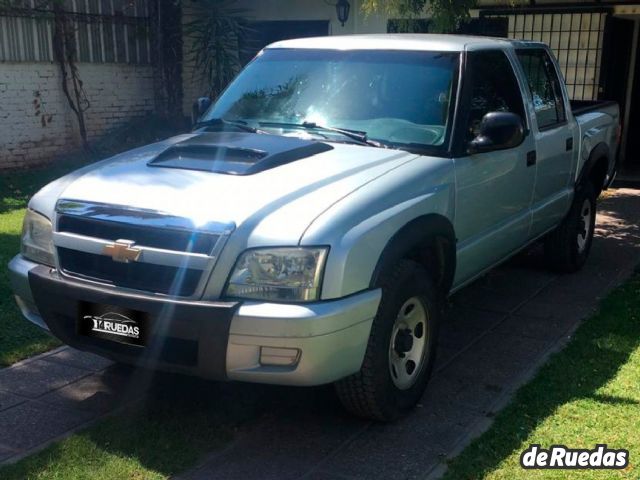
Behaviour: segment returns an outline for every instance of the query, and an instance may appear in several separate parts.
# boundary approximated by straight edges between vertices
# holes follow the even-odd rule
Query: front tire
[[[434,364],[438,327],[441,315],[437,292],[428,274],[422,266],[410,260],[402,260],[382,276],[380,284],[382,291],[382,299],[373,322],[364,360],[359,372],[336,383],[337,394],[345,408],[357,416],[382,421],[394,420],[414,406],[422,396]]]
[[[595,190],[591,182],[585,182],[581,187],[577,188],[570,211],[561,224],[552,232],[547,237],[544,244],[545,258],[550,269],[560,273],[573,273],[582,268],[588,257],[591,247],[595,228],[596,206],[596,195]]]

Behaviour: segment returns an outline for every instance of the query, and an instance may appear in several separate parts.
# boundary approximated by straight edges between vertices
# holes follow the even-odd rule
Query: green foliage
[[[244,17],[245,10],[234,6],[236,0],[202,0],[193,4],[194,10],[193,19],[185,24],[184,33],[191,46],[189,54],[195,65],[196,69],[204,78],[207,83],[210,97],[215,98],[237,74],[242,66],[242,58],[249,41],[250,30]]]
[[[391,16],[397,16],[409,18],[427,15],[431,18],[433,22],[431,28],[433,32],[453,33],[459,28],[460,24],[469,18],[469,10],[475,6],[477,0],[363,0],[361,7],[365,13],[369,14],[374,13],[382,13]]]
[[[297,98],[293,98],[297,88],[304,90],[308,85],[309,80],[308,75],[297,75],[280,85],[269,89],[257,89],[251,92],[246,93],[236,102],[227,115],[237,118],[268,118],[275,111],[279,112],[283,117],[295,117],[295,106]]]

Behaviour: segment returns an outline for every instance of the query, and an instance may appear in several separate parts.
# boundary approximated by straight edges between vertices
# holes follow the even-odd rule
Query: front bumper
[[[121,362],[219,380],[223,379],[289,385],[318,385],[333,382],[358,371],[362,363],[371,327],[380,299],[380,290],[373,290],[337,300],[303,304],[281,304],[258,302],[232,302],[180,301],[158,296],[136,295],[122,292],[116,289],[63,279],[53,269],[33,263],[18,255],[9,264],[10,279],[18,304],[26,318],[73,347],[92,352]],[[82,302],[115,305],[148,313],[152,323],[152,334],[145,348],[117,343],[79,335],[76,324]]]

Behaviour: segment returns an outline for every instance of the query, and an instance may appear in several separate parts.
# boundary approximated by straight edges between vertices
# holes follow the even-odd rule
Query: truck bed
[[[597,145],[604,144],[610,149],[609,153],[611,158],[604,185],[606,189],[612,181],[615,174],[617,146],[619,131],[619,108],[617,103],[613,101],[593,101],[571,100],[570,104],[579,129],[579,135],[580,141],[578,155],[579,164],[576,172],[581,172],[589,154],[582,153],[585,148],[590,152]]]
[[[598,110],[603,110],[611,106],[617,106],[616,102],[612,101],[592,100],[570,100],[571,108],[574,116],[578,116],[587,113]]]

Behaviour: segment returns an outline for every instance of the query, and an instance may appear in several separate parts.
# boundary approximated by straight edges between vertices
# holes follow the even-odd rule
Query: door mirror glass
[[[209,97],[200,97],[193,103],[192,108],[192,125],[196,123],[209,108],[212,103],[212,99]]]
[[[470,154],[479,153],[516,147],[521,144],[525,137],[523,120],[519,115],[508,112],[490,112],[483,116],[479,129],[479,133],[469,144],[468,150]]]

